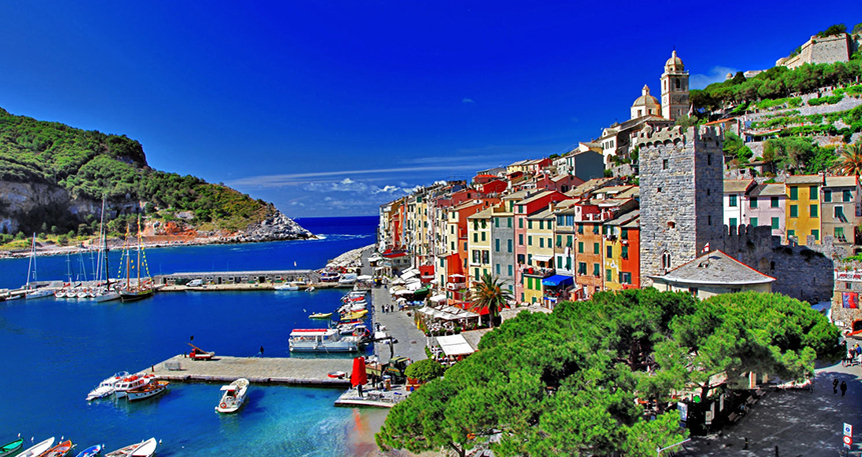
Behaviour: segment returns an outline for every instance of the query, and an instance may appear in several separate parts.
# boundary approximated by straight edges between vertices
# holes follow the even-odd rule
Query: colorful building
[[[816,175],[801,175],[799,176],[788,176],[785,183],[787,195],[786,234],[788,240],[796,240],[799,245],[820,244],[821,238],[820,197],[820,188],[824,177]]]

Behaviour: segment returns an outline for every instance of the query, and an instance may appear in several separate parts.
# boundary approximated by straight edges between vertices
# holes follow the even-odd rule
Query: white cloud
[[[278,187],[302,185],[318,185],[324,182],[332,182],[344,184],[344,180],[335,182],[332,178],[348,175],[360,175],[381,174],[461,170],[471,170],[483,168],[474,164],[460,165],[437,161],[434,165],[362,170],[350,170],[270,175],[263,175],[247,177],[231,181],[227,184],[233,187],[247,186],[266,187]]]
[[[378,188],[373,191],[374,194],[383,193],[390,193],[390,194],[395,192],[405,190],[399,187],[390,185],[387,185],[382,188]]]
[[[692,74],[690,77],[690,89],[702,89],[713,83],[725,81],[727,73],[736,74],[738,70],[730,67],[716,66],[711,69],[708,74]]]

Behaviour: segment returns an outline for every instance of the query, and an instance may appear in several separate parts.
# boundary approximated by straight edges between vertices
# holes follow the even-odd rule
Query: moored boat
[[[232,413],[237,411],[244,403],[248,389],[249,381],[243,377],[234,381],[230,384],[226,386],[222,386],[220,390],[224,391],[219,404],[215,409],[218,413]]]
[[[131,454],[132,451],[143,445],[145,441],[143,442],[135,443],[116,450],[109,453],[104,456],[106,457],[125,457]]]
[[[314,313],[310,315],[309,314],[309,318],[314,319],[326,319],[331,317],[333,313],[331,312],[329,313]]]
[[[98,444],[87,448],[83,451],[79,453],[76,457],[94,457],[100,454],[104,446],[103,444]]]
[[[85,400],[90,401],[107,396],[113,393],[118,383],[130,375],[126,371],[117,373],[101,382],[98,387],[90,392]]]
[[[275,290],[282,291],[295,291],[299,290],[299,285],[296,283],[290,282],[292,283],[285,283],[274,287]]]
[[[126,396],[128,391],[134,389],[144,386],[155,379],[155,375],[149,374],[147,375],[133,375],[125,378],[116,384],[115,393],[117,398],[122,398]]]
[[[341,315],[341,321],[349,321],[353,320],[364,319],[368,312],[367,310],[359,310],[357,311],[353,311],[345,313]]]
[[[55,440],[55,437],[51,437],[29,448],[16,456],[17,457],[35,457],[40,455],[50,448],[53,444]]]
[[[360,347],[360,339],[353,336],[344,336],[336,329],[295,329],[290,333],[289,344],[290,352],[357,352]]]
[[[10,455],[16,452],[22,448],[24,440],[20,438],[1,447],[0,448],[0,457],[5,457]]]
[[[154,455],[157,447],[158,443],[155,438],[151,438],[144,442],[130,453],[128,457],[150,457]]]
[[[341,275],[337,272],[329,270],[324,270],[320,272],[320,282],[330,283],[337,282]]]
[[[41,457],[62,457],[68,454],[72,449],[74,445],[69,439],[58,444],[38,456]]]
[[[153,397],[165,392],[170,382],[163,380],[153,380],[145,385],[131,390],[127,391],[127,397],[130,402]]]

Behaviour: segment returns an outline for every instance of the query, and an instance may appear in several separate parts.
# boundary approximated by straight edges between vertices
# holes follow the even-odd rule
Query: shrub
[[[422,382],[426,382],[443,376],[445,370],[441,364],[432,359],[425,359],[413,363],[406,368],[405,372],[405,376],[416,379]]]
[[[829,96],[811,99],[807,102],[811,106],[816,106],[824,104],[835,104],[839,102],[843,99],[843,95],[832,95],[834,96]]]

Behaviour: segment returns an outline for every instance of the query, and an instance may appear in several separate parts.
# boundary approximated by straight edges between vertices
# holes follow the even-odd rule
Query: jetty
[[[139,371],[139,374],[156,374],[161,379],[177,382],[211,382],[228,383],[240,378],[245,378],[255,384],[268,384],[299,385],[321,387],[336,387],[341,388],[350,386],[349,378],[331,378],[328,373],[337,372],[349,372],[352,367],[353,358],[282,358],[217,356],[210,360],[192,360],[183,353]]]

